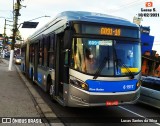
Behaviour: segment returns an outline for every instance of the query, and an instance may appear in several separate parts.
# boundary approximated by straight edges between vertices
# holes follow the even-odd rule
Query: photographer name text
[[[157,120],[153,119],[121,119],[121,122],[124,123],[157,123]]]

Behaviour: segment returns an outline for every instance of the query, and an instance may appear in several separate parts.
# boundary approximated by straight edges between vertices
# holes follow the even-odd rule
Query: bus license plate
[[[106,106],[114,106],[118,105],[118,101],[106,101]]]

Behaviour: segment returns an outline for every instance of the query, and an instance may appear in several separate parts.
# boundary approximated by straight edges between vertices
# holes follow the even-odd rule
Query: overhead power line
[[[121,9],[123,9],[129,7],[134,6],[143,2],[146,2],[143,0],[137,0],[130,2],[129,0],[128,3],[121,2],[123,3],[119,6],[117,7],[119,8],[113,9],[107,9],[107,11],[110,11],[108,12],[113,13],[119,11]]]

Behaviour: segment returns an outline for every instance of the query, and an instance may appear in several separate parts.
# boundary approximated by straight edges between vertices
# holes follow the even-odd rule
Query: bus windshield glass
[[[97,76],[126,76],[130,74],[131,71],[133,74],[137,74],[140,70],[141,66],[140,49],[140,43],[136,42],[111,40],[104,39],[100,39],[80,38],[74,38],[72,44],[71,69],[72,68],[76,70],[90,75],[95,75],[99,70],[98,74],[100,74]],[[123,66],[125,65],[126,67]]]

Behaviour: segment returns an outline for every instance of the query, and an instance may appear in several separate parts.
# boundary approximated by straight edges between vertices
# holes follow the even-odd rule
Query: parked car
[[[15,64],[21,64],[21,56],[16,56],[15,59]]]
[[[142,79],[141,93],[140,97],[139,102],[155,107],[160,109],[160,78],[156,77],[146,76],[148,77],[142,76],[142,77],[141,81]]]
[[[5,52],[5,57],[8,58],[10,57],[10,52]]]

